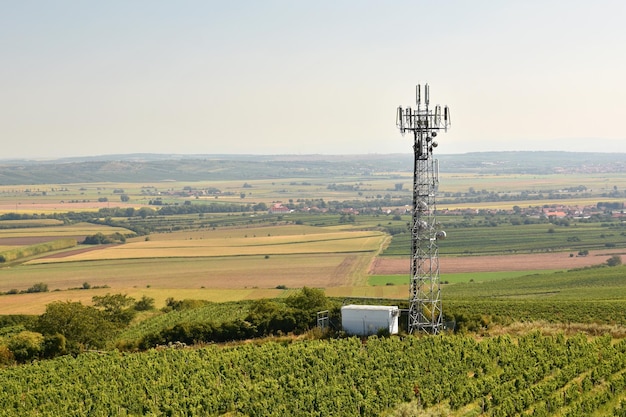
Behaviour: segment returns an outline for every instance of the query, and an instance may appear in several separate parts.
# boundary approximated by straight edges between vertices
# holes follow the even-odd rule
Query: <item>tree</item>
[[[286,300],[286,305],[291,308],[296,319],[296,330],[304,331],[315,324],[316,317],[316,313],[328,309],[330,304],[323,291],[324,290],[306,287],[303,287],[299,293],[289,296]]]
[[[35,326],[35,330],[46,336],[62,335],[66,341],[66,345],[68,353],[77,353],[88,348],[100,348],[104,347],[107,341],[112,335],[116,329],[115,325],[106,319],[105,315],[97,309],[92,307],[86,306],[79,302],[59,302],[48,303],[45,313],[39,317]]]
[[[107,238],[103,233],[99,232],[93,235],[86,236],[83,242],[81,243],[86,244],[90,244],[94,245],[99,244],[105,244],[112,243],[111,239]]]
[[[260,202],[260,203],[253,205],[252,208],[255,211],[263,211],[263,212],[268,210],[267,204],[263,202]]]
[[[102,308],[105,316],[109,321],[126,325],[132,320],[137,310],[130,308],[135,302],[135,299],[124,294],[107,294],[103,296],[97,296],[91,297],[95,307]]]
[[[117,232],[109,236],[105,236],[103,233],[99,232],[93,235],[86,236],[82,244],[94,244],[92,245],[100,244],[109,244],[119,242],[124,243],[126,239],[125,236]]]
[[[35,359],[40,355],[43,345],[44,338],[42,334],[30,331],[23,331],[10,338],[8,345],[9,350],[11,351],[15,359],[19,362],[24,362]]]
[[[618,255],[612,255],[606,262],[607,266],[611,267],[618,266],[622,264],[622,260],[620,256]]]
[[[141,207],[137,212],[137,213],[141,218],[145,219],[146,217],[154,215],[156,212],[155,210],[147,207]]]
[[[135,303],[134,307],[133,308],[137,311],[146,311],[153,310],[155,307],[155,302],[154,298],[148,297],[144,294],[141,299]]]
[[[127,194],[124,194],[120,195],[120,200],[123,202],[127,202],[131,199],[130,198]]]
[[[41,356],[45,358],[52,358],[57,356],[67,354],[67,345],[66,338],[62,334],[58,334],[50,335],[45,337],[43,342]]]
[[[31,293],[48,292],[48,285],[44,283],[37,283],[35,284],[26,290],[27,293]]]
[[[286,332],[292,331],[295,326],[295,320],[287,315],[287,308],[282,304],[266,299],[262,299],[254,301],[246,318],[245,321],[251,323],[256,327],[258,336],[262,336],[279,331]]]

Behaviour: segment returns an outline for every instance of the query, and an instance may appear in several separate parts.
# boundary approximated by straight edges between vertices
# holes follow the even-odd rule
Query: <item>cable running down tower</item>
[[[411,276],[409,300],[409,318],[408,327],[409,333],[421,333],[438,334],[443,328],[440,282],[439,277],[438,240],[445,239],[446,235],[436,220],[436,197],[439,170],[438,160],[433,158],[433,150],[438,144],[434,139],[441,130],[446,131],[450,124],[450,111],[446,105],[443,109],[439,105],[429,108],[429,85],[416,85],[416,108],[397,108],[396,124],[402,135],[408,132],[413,133],[414,145],[413,200],[411,228]]]

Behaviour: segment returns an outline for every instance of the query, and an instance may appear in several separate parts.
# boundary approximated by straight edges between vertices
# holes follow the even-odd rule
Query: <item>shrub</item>
[[[44,283],[36,283],[31,287],[26,290],[26,293],[33,293],[48,292],[48,290],[49,292],[48,285]]]
[[[49,335],[44,338],[42,346],[41,356],[45,358],[52,358],[58,356],[63,355],[67,353],[66,344],[66,338],[61,334],[58,333],[53,335]]]
[[[102,244],[123,243],[126,241],[126,237],[118,232],[112,234],[107,236],[100,232],[86,237],[82,244]]]
[[[141,299],[135,303],[134,307],[133,308],[137,311],[146,311],[153,310],[154,308],[155,302],[154,298],[148,297],[144,294]]]
[[[611,267],[618,266],[622,264],[622,260],[620,256],[618,255],[612,255],[606,262],[607,266]]]
[[[57,334],[63,335],[66,340],[66,348],[69,353],[77,353],[87,348],[102,348],[111,336],[117,327],[107,319],[105,313],[93,307],[85,306],[78,302],[65,302],[57,301],[47,305],[45,313],[38,317],[35,329],[36,330],[46,336],[53,336]]]
[[[29,331],[23,331],[9,339],[8,347],[16,361],[23,363],[24,362],[38,358],[42,350],[44,338],[42,334]]]
[[[9,365],[14,363],[14,357],[12,353],[7,346],[3,345],[0,345],[0,366],[3,365]]]

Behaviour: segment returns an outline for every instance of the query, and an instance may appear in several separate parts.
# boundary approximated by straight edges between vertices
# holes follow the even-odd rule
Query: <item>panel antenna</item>
[[[422,87],[419,83],[416,87],[416,109],[399,107],[395,123],[402,135],[408,132],[413,134],[414,161],[412,219],[410,224],[411,234],[411,277],[409,293],[409,333],[422,333],[437,334],[443,329],[441,294],[439,275],[438,240],[446,239],[446,232],[440,229],[440,225],[436,220],[436,194],[438,186],[438,161],[433,158],[433,149],[437,147],[437,142],[433,140],[441,130],[446,131],[450,123],[450,111],[446,105],[443,109],[443,122],[441,116],[441,106],[437,105],[433,110],[429,109],[429,87],[427,83]]]

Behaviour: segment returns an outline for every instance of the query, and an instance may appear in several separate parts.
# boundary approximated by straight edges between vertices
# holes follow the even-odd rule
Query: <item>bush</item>
[[[35,330],[47,336],[63,335],[66,341],[66,350],[70,353],[76,353],[89,348],[103,348],[118,326],[107,320],[106,314],[93,307],[85,306],[78,302],[65,302],[57,301],[47,305],[45,313],[38,317]]]
[[[620,256],[618,255],[613,255],[613,256],[609,258],[606,262],[607,266],[611,267],[618,266],[622,264],[622,260]]]
[[[12,353],[7,346],[3,345],[0,345],[0,366],[4,366],[13,364],[15,360],[13,355]]]
[[[92,245],[101,244],[124,243],[126,240],[125,236],[119,233],[115,233],[109,236],[107,236],[100,232],[96,233],[97,234],[87,236],[82,243],[85,244],[90,244]]]
[[[31,287],[26,290],[26,293],[33,293],[48,292],[48,290],[49,292],[48,285],[44,283],[36,283]]]
[[[23,331],[9,339],[8,347],[17,362],[23,363],[38,358],[42,350],[44,338],[42,334],[29,331]]]
[[[197,308],[209,303],[208,301],[187,299],[183,300],[176,300],[172,297],[166,298],[166,306],[161,310],[164,312],[168,312],[173,310],[178,311],[186,310],[188,309]]]
[[[127,325],[134,317],[137,310],[131,307],[135,305],[135,299],[124,294],[107,294],[103,296],[94,296],[92,299],[94,306],[101,308],[107,320],[113,323]]]
[[[301,334],[316,324],[316,312],[323,310],[327,310],[330,305],[322,290],[304,287],[301,291],[287,298],[285,303],[264,299],[258,300],[253,302],[246,318],[223,323],[218,325],[212,322],[194,323],[180,323],[170,328],[146,336],[136,345],[141,349],[177,342],[188,344],[203,342],[222,342],[246,339],[276,334],[296,333]],[[166,300],[167,307],[163,310],[169,311],[202,306],[203,302],[190,300],[178,301],[171,298]]]
[[[148,297],[144,294],[141,299],[135,303],[134,307],[133,308],[137,311],[146,311],[153,310],[154,308],[155,302],[154,298]]]
[[[58,356],[63,355],[67,353],[66,344],[66,338],[62,334],[56,333],[58,334],[50,335],[46,336],[43,341],[42,348],[41,356],[45,358],[52,358]]]

